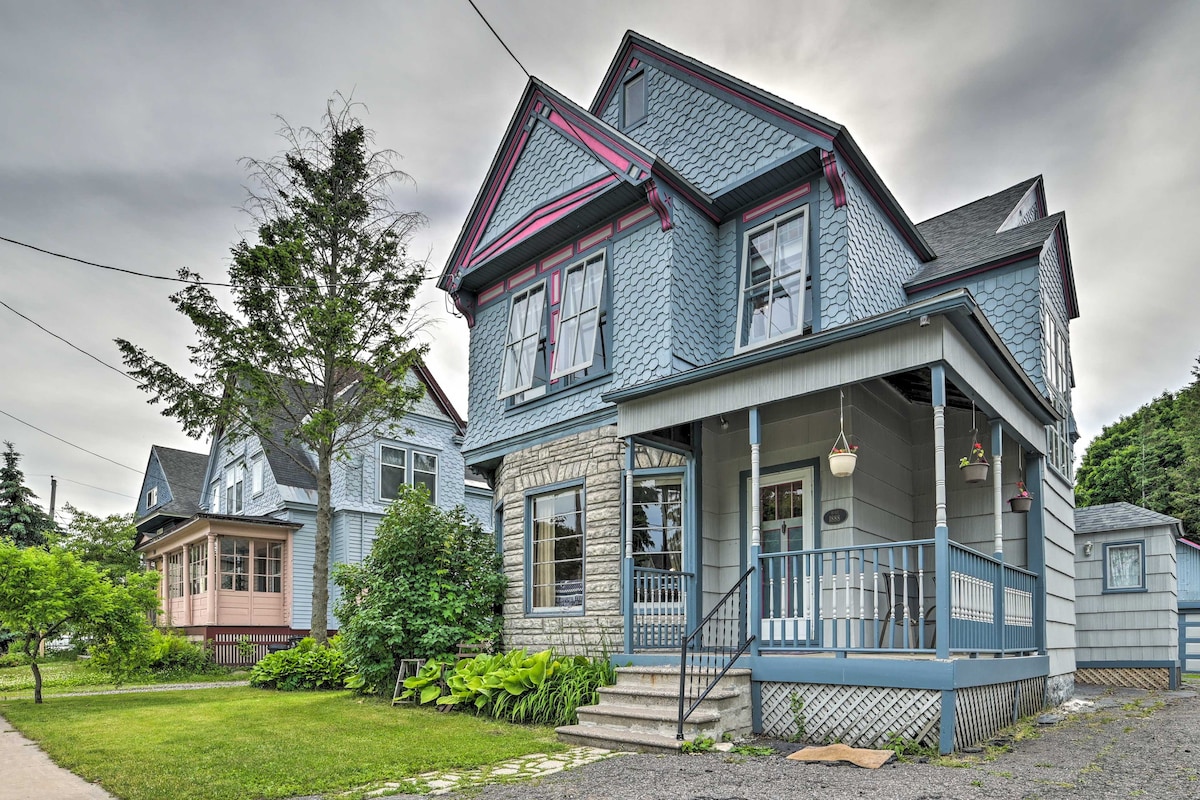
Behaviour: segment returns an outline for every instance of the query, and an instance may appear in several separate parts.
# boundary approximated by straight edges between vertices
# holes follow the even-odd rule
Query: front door
[[[813,468],[804,468],[760,475],[762,616],[761,636],[764,642],[778,645],[811,643],[816,637],[816,602],[812,560],[800,552],[813,550],[817,545],[813,510],[815,506]]]

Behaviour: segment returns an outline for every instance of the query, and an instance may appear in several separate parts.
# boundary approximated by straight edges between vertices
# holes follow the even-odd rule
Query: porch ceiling
[[[887,376],[883,379],[911,403],[922,405],[932,405],[932,383],[931,374],[926,368]],[[973,407],[972,400],[948,379],[946,383],[946,403],[948,407],[968,410]]]

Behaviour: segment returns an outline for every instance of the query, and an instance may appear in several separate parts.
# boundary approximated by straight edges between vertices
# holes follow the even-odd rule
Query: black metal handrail
[[[756,571],[752,565],[684,640],[681,646],[681,661],[677,739],[682,740],[684,722],[699,706],[742,654],[748,649],[755,637],[749,634],[747,615],[749,579]],[[687,703],[690,697],[694,697],[689,707]]]

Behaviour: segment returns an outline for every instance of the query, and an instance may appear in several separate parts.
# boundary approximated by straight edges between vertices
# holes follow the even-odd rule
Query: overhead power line
[[[62,481],[97,490],[130,499],[137,500],[137,497],[113,490],[68,478],[56,473],[52,474],[48,473],[29,474],[27,477],[50,477]]]
[[[65,444],[71,447],[140,475],[143,474],[143,470],[137,469],[94,452],[82,447],[23,420],[1,409],[0,414]]]
[[[532,78],[532,76],[522,63],[504,41],[495,29],[483,14],[473,0],[467,0],[468,2],[501,45],[522,70],[528,78]]]
[[[149,279],[202,286],[232,288],[236,285],[229,282],[209,281],[146,273],[126,268],[108,265],[60,253],[7,237],[0,236],[1,241],[32,250],[43,254],[96,268]],[[279,284],[280,285],[265,285],[260,288],[267,289],[327,289],[330,285],[322,284],[307,286]],[[365,286],[384,282],[384,278],[370,280],[341,282],[337,286]]]
[[[29,317],[13,308],[2,300],[0,300],[0,305],[7,309],[52,337],[62,342],[78,352],[105,367],[136,383],[138,380],[121,369],[110,364],[91,353],[81,348],[65,338],[45,327]]]

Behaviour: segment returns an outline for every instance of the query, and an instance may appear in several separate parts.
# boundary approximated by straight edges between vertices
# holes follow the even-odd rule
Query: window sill
[[[560,398],[567,397],[611,381],[612,371],[608,370],[602,373],[581,380],[571,387],[559,390],[548,391],[539,397],[520,403],[511,403],[506,401],[505,414],[514,414],[554,402]]]
[[[558,611],[550,610],[538,610],[528,609],[525,613],[525,618],[552,618],[575,617],[582,617],[586,615],[583,607],[576,609]]]
[[[1130,588],[1110,588],[1106,587],[1102,589],[1102,594],[1116,594],[1139,593],[1144,593],[1148,592],[1148,587]]]

